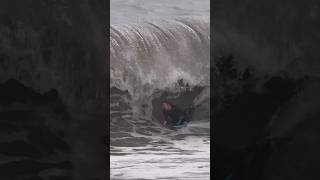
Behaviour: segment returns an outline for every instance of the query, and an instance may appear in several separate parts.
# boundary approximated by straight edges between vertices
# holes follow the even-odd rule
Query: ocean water
[[[111,0],[110,57],[110,75],[111,79],[110,90],[110,167],[111,179],[210,179],[210,121],[209,117],[210,77],[210,37],[209,0],[194,1],[188,0],[163,1],[147,0]],[[163,119],[161,104],[162,100],[169,100],[181,108],[195,106],[191,121],[186,128],[171,131],[162,125]]]

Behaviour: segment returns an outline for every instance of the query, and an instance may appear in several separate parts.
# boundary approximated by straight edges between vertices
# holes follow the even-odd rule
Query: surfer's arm
[[[164,111],[163,110],[164,119],[163,124],[166,125],[168,120],[168,113]]]

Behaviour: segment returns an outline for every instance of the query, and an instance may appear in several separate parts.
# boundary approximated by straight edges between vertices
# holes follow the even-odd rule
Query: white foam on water
[[[113,147],[118,153],[122,152],[122,155],[110,155],[110,165],[112,168],[111,175],[111,179],[175,179],[206,180],[210,179],[210,141],[209,137],[188,136],[181,140],[171,140],[169,144],[164,144],[160,146],[150,145],[143,147]],[[163,138],[166,142],[169,139]]]

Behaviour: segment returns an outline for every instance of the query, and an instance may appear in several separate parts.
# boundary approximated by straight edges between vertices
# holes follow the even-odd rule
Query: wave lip
[[[133,96],[150,95],[157,89],[163,90],[168,89],[175,90],[175,84],[181,79],[192,87],[197,86],[209,86],[210,78],[209,72],[210,64],[210,25],[208,17],[194,18],[180,18],[169,20],[162,20],[151,22],[146,22],[138,24],[123,24],[111,25],[110,34],[110,76],[111,80],[110,87],[115,87],[122,90],[127,90]]]

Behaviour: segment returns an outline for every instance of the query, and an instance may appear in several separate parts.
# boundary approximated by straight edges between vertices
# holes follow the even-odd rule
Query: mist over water
[[[110,114],[111,124],[110,129],[111,179],[209,179],[210,144],[209,99],[210,78],[209,74],[210,44],[209,10],[208,6],[192,10],[192,2],[189,7],[180,1],[171,2],[127,0],[128,1],[111,1],[110,53]],[[183,109],[192,105],[196,106],[192,122],[185,128],[175,131],[167,129],[162,125],[163,119],[161,101],[167,98]],[[206,4],[210,1],[200,1],[202,5]],[[126,9],[127,14],[121,14]]]

